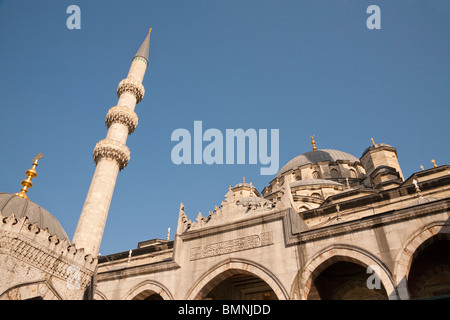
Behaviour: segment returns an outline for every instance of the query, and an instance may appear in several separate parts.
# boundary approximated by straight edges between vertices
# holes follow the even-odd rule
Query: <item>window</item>
[[[353,169],[350,169],[349,174],[350,172],[350,178],[357,178],[356,173]]]
[[[314,171],[312,175],[313,179],[319,179],[320,178],[320,174],[316,171]]]
[[[308,211],[310,209],[305,206],[303,206],[299,208],[299,212],[301,212]]]
[[[332,178],[337,178],[339,177],[339,173],[337,169],[332,169],[330,172]]]

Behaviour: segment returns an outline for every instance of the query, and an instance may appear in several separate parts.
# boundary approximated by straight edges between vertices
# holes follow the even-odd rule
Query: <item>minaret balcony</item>
[[[120,123],[128,127],[128,135],[134,132],[138,124],[138,117],[136,113],[129,108],[124,106],[113,106],[108,112],[105,120],[105,124],[108,129],[114,123]]]
[[[101,159],[106,158],[114,160],[119,164],[119,170],[124,169],[127,165],[129,161],[130,157],[130,151],[128,147],[124,144],[116,140],[110,139],[105,139],[98,142],[95,147],[93,154],[94,161],[97,165]]]
[[[119,84],[117,90],[117,94],[119,98],[123,92],[128,92],[134,95],[136,99],[136,103],[139,103],[143,99],[145,92],[144,86],[143,86],[141,82],[135,79],[131,78],[124,78]]]

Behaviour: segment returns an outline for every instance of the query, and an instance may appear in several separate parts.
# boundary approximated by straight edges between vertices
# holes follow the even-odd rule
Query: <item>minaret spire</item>
[[[135,107],[143,98],[145,91],[142,82],[147,68],[151,28],[148,34],[132,61],[127,77],[120,82],[117,89],[118,103],[107,112],[105,123],[108,129],[106,138],[98,142],[94,148],[93,157],[96,164],[96,168],[80,217],[72,242],[79,248],[84,248],[85,252],[95,257],[98,255],[100,245],[117,177],[119,171],[126,167],[130,158],[130,152],[126,144],[127,137],[137,128],[138,118],[134,111]]]
[[[143,42],[141,46],[136,54],[134,58],[139,57],[143,58],[148,62],[149,49],[150,37],[152,29],[153,28],[150,28],[147,36]]]

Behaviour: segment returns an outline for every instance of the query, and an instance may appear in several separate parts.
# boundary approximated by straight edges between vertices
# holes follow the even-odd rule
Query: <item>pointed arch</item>
[[[288,294],[284,287],[274,274],[264,267],[252,261],[244,259],[231,258],[223,261],[211,268],[200,277],[194,285],[188,292],[185,299],[188,300],[196,300],[201,299],[219,283],[228,277],[237,273],[242,273],[254,275],[267,283],[274,292],[279,300],[285,300],[289,298]]]
[[[100,291],[99,290],[95,290],[93,300],[108,300],[105,294],[104,294]]]
[[[427,225],[414,233],[405,243],[405,244],[395,260],[396,262],[394,266],[394,277],[399,294],[400,299],[405,300],[410,299],[407,286],[408,275],[413,261],[414,255],[418,248],[426,241],[433,237],[440,235],[450,240],[450,225],[444,221],[439,221]]]
[[[151,280],[145,280],[132,288],[125,296],[123,300],[131,300],[137,298],[137,299],[144,298],[149,295],[149,293],[157,294],[161,296],[163,300],[174,300],[173,296],[167,288],[159,282]]]
[[[43,280],[34,282],[23,283],[10,288],[4,292],[0,294],[0,300],[27,300],[31,299],[46,300],[62,300],[62,298],[54,288],[50,282],[46,280]]]
[[[378,277],[383,285],[389,299],[398,299],[398,295],[394,283],[390,270],[377,258],[368,252],[360,248],[342,244],[336,244],[326,248],[307,261],[302,269],[297,275],[292,286],[291,293],[292,299],[298,299],[307,300],[313,280],[317,276],[324,270],[336,262],[341,261],[351,262],[362,266],[366,268],[377,266],[375,270],[379,271]]]

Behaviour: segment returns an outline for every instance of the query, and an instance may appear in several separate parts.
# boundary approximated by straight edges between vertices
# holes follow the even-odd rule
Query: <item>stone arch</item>
[[[32,299],[43,300],[62,300],[62,298],[48,281],[44,280],[35,282],[27,283],[23,283],[10,288],[1,294],[0,295],[0,300],[28,300]]]
[[[97,290],[95,290],[93,300],[108,300],[106,296],[106,295],[101,292]]]
[[[142,300],[149,295],[149,293],[157,294],[161,296],[163,300],[174,300],[173,296],[167,288],[159,282],[151,280],[147,280],[138,284],[131,289],[125,296],[123,300],[131,300],[133,299]]]
[[[231,258],[233,259],[228,259],[214,266],[201,276],[190,290],[186,296],[185,300],[196,300],[200,299],[222,281],[231,276],[240,272],[243,273],[253,275],[259,278],[267,283],[275,293],[279,300],[285,300],[289,298],[287,292],[281,283],[274,274],[264,267],[254,262],[245,259],[241,259]]]
[[[320,193],[316,192],[315,192],[311,194],[311,196],[317,198],[321,199],[322,197]]]
[[[450,226],[444,221],[439,222],[435,222],[422,228],[413,234],[405,243],[396,260],[394,268],[394,279],[396,284],[400,299],[406,300],[410,299],[407,287],[408,274],[410,270],[416,250],[426,241],[435,236],[440,235],[450,238]]]
[[[307,300],[311,287],[314,278],[327,268],[336,262],[341,261],[351,262],[362,266],[366,268],[376,266],[380,280],[383,285],[389,299],[398,299],[398,297],[390,271],[380,260],[361,248],[345,245],[336,244],[324,249],[306,262],[303,268],[299,272],[293,284],[291,292],[291,297],[294,299],[298,299]]]

